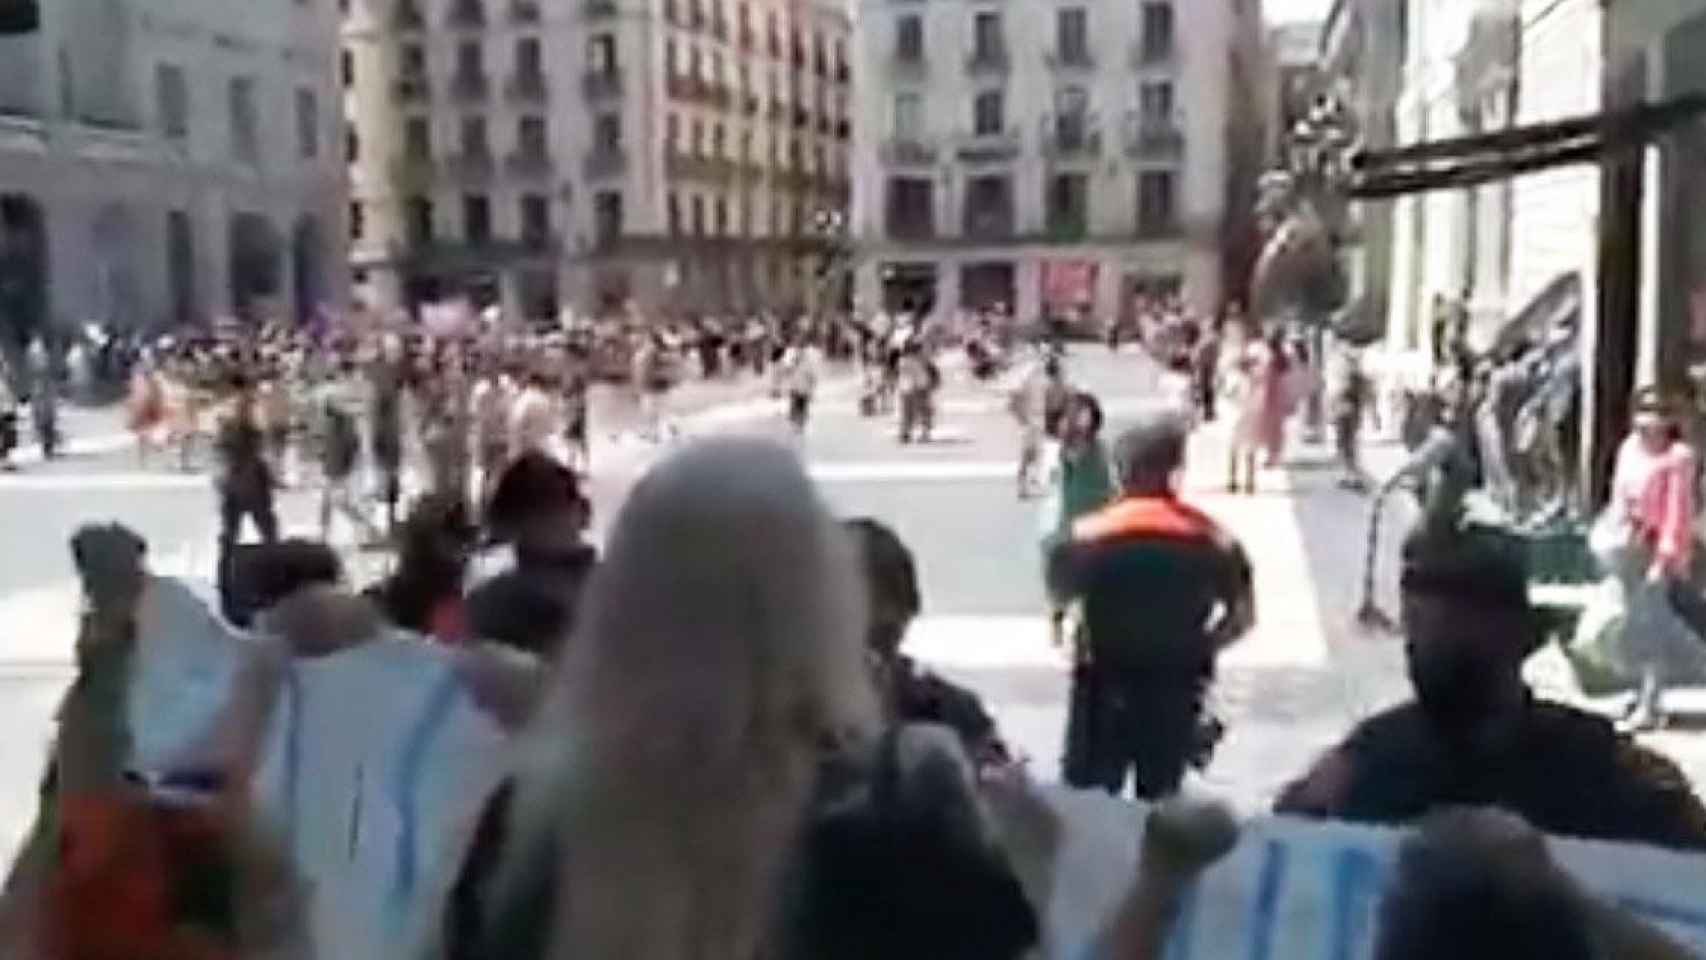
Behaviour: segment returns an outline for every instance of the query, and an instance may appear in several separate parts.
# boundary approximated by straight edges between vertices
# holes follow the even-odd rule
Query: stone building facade
[[[355,262],[364,294],[383,306],[406,306],[455,295],[504,306],[505,315],[540,320],[566,308],[607,314],[632,303],[650,314],[705,313],[798,306],[810,298],[814,260],[828,239],[815,232],[846,205],[850,135],[848,17],[837,5],[803,0],[351,0],[343,37],[352,78],[346,104],[354,141],[352,167]]]
[[[155,331],[235,315],[253,320],[302,318],[321,307],[341,307],[347,288],[343,249],[345,197],[337,105],[337,9],[329,0],[280,0],[235,4],[225,0],[52,0],[41,5],[38,29],[0,39],[0,323],[16,342],[48,324],[107,324],[119,328]]]
[[[1204,314],[1221,306],[1226,226],[1235,196],[1252,198],[1264,139],[1262,98],[1239,99],[1238,90],[1263,74],[1260,4],[1089,0],[1057,4],[993,2],[989,0],[861,0],[857,15],[853,230],[860,248],[856,299],[864,305],[938,313],[1004,307],[1025,323],[1051,316],[1102,321],[1129,313],[1136,293],[1176,293]],[[1227,189],[1241,131],[1249,134],[1246,190]]]

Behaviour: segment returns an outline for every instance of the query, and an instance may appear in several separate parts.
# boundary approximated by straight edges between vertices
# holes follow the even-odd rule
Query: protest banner
[[[1391,878],[1404,832],[1392,829],[1269,817],[1246,822],[1237,848],[1205,874],[1185,900],[1167,954],[1169,960],[1303,960],[1363,960],[1373,955],[1378,909]],[[1053,896],[1046,912],[1046,956],[1083,957],[1083,950],[1132,884],[1147,807],[1103,794],[1039,786],[1061,818],[1063,833],[1055,858]],[[1549,843],[1554,860],[1592,894],[1663,930],[1687,949],[1706,956],[1706,856],[1640,846],[1552,838]]]

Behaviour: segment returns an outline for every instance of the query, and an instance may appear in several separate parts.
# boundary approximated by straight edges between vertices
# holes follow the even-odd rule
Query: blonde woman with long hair
[[[823,505],[793,453],[757,439],[722,439],[699,444],[664,462],[636,486],[619,517],[551,694],[530,733],[516,791],[509,853],[491,891],[497,905],[474,956],[707,960],[756,960],[770,942],[783,873],[826,752],[870,741],[880,720],[863,652],[866,601],[852,546]]]

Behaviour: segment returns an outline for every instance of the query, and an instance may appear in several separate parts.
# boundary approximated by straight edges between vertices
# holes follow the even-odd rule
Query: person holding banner
[[[1508,536],[1483,528],[1460,528],[1454,516],[1430,517],[1404,545],[1401,587],[1406,656],[1415,698],[1364,721],[1277,798],[1277,813],[1381,824],[1407,823],[1446,806],[1494,806],[1516,813],[1547,834],[1706,851],[1706,811],[1684,775],[1671,761],[1617,733],[1607,718],[1558,703],[1534,699],[1522,678],[1522,664],[1544,642],[1529,599],[1526,557]]]

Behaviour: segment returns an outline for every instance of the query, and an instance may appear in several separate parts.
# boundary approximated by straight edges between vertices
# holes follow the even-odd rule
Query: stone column
[[[962,301],[961,271],[963,264],[956,260],[942,260],[936,262],[936,298],[934,314],[937,320],[943,322],[951,321],[956,315]]]
[[[1042,300],[1041,293],[1042,271],[1042,262],[1038,257],[1028,256],[1019,259],[1016,264],[1016,289],[1014,317],[1020,325],[1028,325],[1041,320]]]

